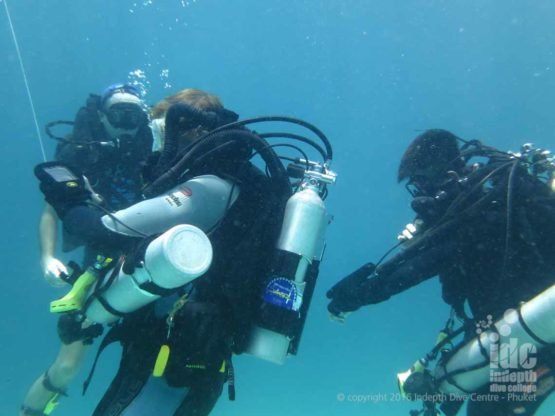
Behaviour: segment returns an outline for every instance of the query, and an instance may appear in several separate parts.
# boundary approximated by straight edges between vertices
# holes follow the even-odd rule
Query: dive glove
[[[367,263],[340,281],[329,290],[326,295],[331,301],[328,305],[328,309],[331,314],[337,317],[341,316],[346,312],[351,312],[356,310],[368,303],[365,299],[364,295],[365,283],[368,282],[368,278],[375,270],[376,266],[372,263]]]
[[[68,210],[78,205],[84,205],[86,200],[91,197],[91,192],[87,187],[83,176],[73,173],[65,164],[58,162],[46,162],[35,166],[34,173],[39,180],[39,186],[41,191],[44,195],[46,200],[54,209],[60,219],[63,219]]]

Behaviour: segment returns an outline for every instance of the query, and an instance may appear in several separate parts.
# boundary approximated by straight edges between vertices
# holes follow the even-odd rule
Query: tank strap
[[[45,416],[45,413],[41,410],[39,410],[33,409],[27,406],[22,405],[20,408],[21,412],[26,416]]]
[[[124,329],[121,324],[117,324],[111,328],[103,339],[99,347],[91,368],[87,377],[83,384],[82,396],[83,394],[84,396],[86,392],[94,374],[96,367],[98,361],[101,354],[106,347],[111,344],[118,341],[122,340],[124,332]]]
[[[232,361],[230,356],[230,358],[224,361],[224,365],[227,365],[227,373],[228,393],[228,397],[230,401],[234,401],[236,397],[235,379],[234,368]]]
[[[126,315],[124,313],[117,310],[111,306],[108,302],[102,295],[99,295],[95,297],[96,301],[97,299],[101,305],[110,313],[118,317],[122,318]]]
[[[533,339],[540,344],[544,346],[546,346],[550,344],[539,337],[533,332],[532,331],[525,322],[521,312],[521,308],[519,308],[517,312],[518,312],[518,316],[519,322],[527,334]]]
[[[161,296],[162,297],[168,296],[172,294],[177,290],[173,289],[168,289],[161,287],[157,285],[152,281],[148,281],[140,285],[139,287],[144,290],[147,291],[152,294]]]
[[[53,384],[50,378],[47,370],[44,374],[42,384],[43,387],[50,392],[53,393],[63,396],[68,396],[66,391],[53,385]]]
[[[442,363],[445,373],[442,377],[436,379],[436,384],[438,385],[445,380],[450,384],[467,394],[471,394],[472,392],[465,389],[456,382],[455,378],[457,375],[465,373],[481,368],[486,365],[490,362],[489,355],[486,349],[482,343],[480,337],[478,336],[477,340],[479,344],[480,352],[484,359],[485,360],[481,363],[470,366],[464,367],[453,371],[449,373],[446,370],[446,365],[450,358],[445,358],[445,361]],[[451,357],[458,349],[450,351],[449,357]],[[492,331],[498,332],[494,325]],[[461,347],[466,344],[462,343]]]

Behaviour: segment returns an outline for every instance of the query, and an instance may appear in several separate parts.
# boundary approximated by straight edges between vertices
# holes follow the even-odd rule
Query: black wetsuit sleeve
[[[121,251],[121,249],[135,240],[134,238],[118,234],[106,228],[100,218],[105,214],[96,208],[80,205],[70,209],[63,217],[63,226],[65,231],[81,240],[83,244],[91,245],[103,250],[112,251],[114,250]]]
[[[360,289],[360,295],[365,304],[373,304],[381,302],[418,284],[426,280],[439,274],[439,266],[448,253],[451,249],[451,244],[447,243],[445,244],[440,244],[420,250],[415,253],[406,252],[402,252],[398,254],[389,261],[378,267],[372,276],[364,281]]]
[[[329,311],[333,314],[337,314],[356,310],[362,306],[379,303],[426,280],[439,274],[441,265],[449,255],[455,247],[455,243],[448,240],[440,243],[432,244],[429,240],[421,245],[417,241],[410,247],[402,251],[386,262],[376,268],[370,263],[363,266],[336,284],[333,288],[328,291],[327,296],[332,300],[328,307]]]

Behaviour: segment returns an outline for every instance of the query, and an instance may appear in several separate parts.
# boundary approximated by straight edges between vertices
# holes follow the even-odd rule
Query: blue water
[[[395,236],[411,218],[408,194],[395,181],[399,158],[409,141],[423,129],[442,126],[467,139],[477,138],[505,149],[516,149],[526,140],[552,149],[555,130],[555,28],[555,4],[550,0],[307,0],[281,1],[255,0],[49,1],[13,0],[9,3],[40,125],[52,120],[72,118],[88,94],[143,70],[149,103],[181,88],[198,87],[218,94],[227,106],[245,117],[267,114],[285,114],[303,118],[322,128],[334,144],[334,168],[341,176],[330,192],[328,207],[336,218],[329,230],[328,249],[299,354],[282,368],[247,357],[236,358],[237,402],[229,402],[223,394],[213,415],[404,415],[415,405],[397,399],[395,376],[431,347],[449,312],[440,299],[439,285],[433,280],[380,305],[369,307],[351,316],[345,325],[330,323],[326,312],[325,289],[364,261],[375,260],[395,242]],[[3,4],[0,14],[1,86],[0,164],[2,175],[2,212],[0,332],[0,415],[13,415],[32,380],[47,367],[58,349],[54,317],[48,313],[47,304],[60,293],[43,282],[39,268],[37,225],[42,203],[31,169],[42,157]],[[91,412],[115,370],[117,347],[105,354],[87,396],[80,397],[81,375],[55,415],[87,415]],[[555,399],[549,400],[539,415],[554,415]],[[53,154],[54,142],[44,139],[48,158]],[[366,395],[367,403],[353,401],[353,395]]]

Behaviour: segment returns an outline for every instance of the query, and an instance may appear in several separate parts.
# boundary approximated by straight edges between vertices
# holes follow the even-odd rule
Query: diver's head
[[[162,100],[153,107],[151,113],[152,119],[160,119],[164,117],[163,128],[165,131],[165,136],[178,140],[180,148],[193,143],[199,138],[214,129],[222,125],[236,121],[239,116],[235,113],[225,109],[221,101],[217,96],[198,89],[184,89],[173,95]]]
[[[402,157],[398,172],[398,181],[407,180],[407,188],[413,196],[434,196],[449,179],[449,172],[461,173],[465,163],[461,156],[458,144],[459,138],[450,132],[442,129],[433,129],[426,131],[414,139],[405,152]]]
[[[159,101],[151,110],[151,118],[154,119],[164,118],[170,106],[178,103],[187,104],[200,110],[215,110],[224,108],[223,104],[219,97],[215,95],[199,89],[192,88],[188,88],[182,90]]]
[[[145,110],[144,103],[140,97],[140,92],[134,87],[127,84],[114,84],[104,90],[101,97],[100,114],[100,118],[109,135],[113,138],[126,134],[129,135],[134,135],[141,126],[145,125],[148,121],[148,116]]]

